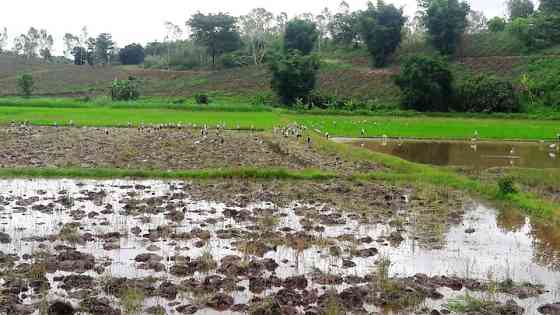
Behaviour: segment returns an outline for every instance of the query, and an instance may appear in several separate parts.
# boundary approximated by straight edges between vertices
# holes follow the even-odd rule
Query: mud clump
[[[65,302],[59,301],[55,302],[49,306],[47,314],[50,315],[73,315],[77,312],[76,311],[71,304]]]

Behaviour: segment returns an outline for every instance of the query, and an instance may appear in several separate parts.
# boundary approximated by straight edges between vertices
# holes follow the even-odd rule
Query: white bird
[[[514,155],[515,153],[515,148],[512,147],[510,151],[510,155]]]

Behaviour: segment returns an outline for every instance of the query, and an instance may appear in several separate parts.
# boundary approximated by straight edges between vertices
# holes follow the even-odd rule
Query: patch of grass
[[[120,295],[120,302],[122,307],[126,314],[132,314],[130,315],[139,314],[142,310],[145,298],[145,295],[143,291],[137,288],[124,288]]]

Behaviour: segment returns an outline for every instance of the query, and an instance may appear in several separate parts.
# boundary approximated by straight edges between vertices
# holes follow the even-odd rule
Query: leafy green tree
[[[401,41],[401,35],[406,19],[403,15],[402,9],[398,9],[393,5],[387,5],[382,0],[378,0],[376,7],[372,2],[368,2],[368,8],[359,15],[359,28],[361,37],[365,43],[376,67],[381,67],[386,65],[389,57],[393,54],[398,47]]]
[[[201,13],[197,13],[186,23],[190,28],[192,33],[191,38],[199,45],[206,47],[208,53],[212,58],[212,65],[215,66],[216,62],[216,57],[224,53],[235,51],[240,48],[242,44],[240,34],[238,30],[236,18],[224,13],[212,14],[205,15]]]
[[[417,55],[409,58],[402,63],[400,73],[395,79],[396,85],[401,89],[402,95],[402,106],[406,109],[412,109],[420,111],[438,111],[443,112],[448,110],[448,106],[453,97],[453,90],[452,85],[453,81],[453,77],[448,65],[447,61],[440,57],[432,57]]]
[[[332,39],[335,43],[340,45],[357,47],[359,42],[359,35],[358,22],[359,12],[346,12],[335,14],[332,19],[328,26],[330,35]]]
[[[458,0],[420,0],[419,4],[422,9],[422,17],[423,23],[427,30],[428,36],[431,43],[439,52],[445,55],[449,55],[454,53],[464,32],[468,25],[467,21],[467,17],[470,11],[470,6],[465,2]]]
[[[534,11],[534,3],[530,0],[507,0],[506,2],[509,18],[511,22],[517,18],[526,18],[532,15]]]
[[[34,83],[33,76],[30,74],[23,74],[23,75],[17,77],[17,85],[18,93],[23,96],[25,97],[29,97],[32,95],[34,87]]]
[[[124,48],[119,51],[119,59],[123,65],[137,65],[143,63],[145,56],[145,52],[143,47],[139,44],[134,43],[124,47]]]
[[[495,17],[491,19],[490,19],[487,24],[488,26],[488,30],[495,33],[504,31],[506,27],[507,23],[504,18],[499,17]]]
[[[542,13],[552,14],[556,14],[560,13],[560,0],[540,0],[540,4],[539,9]]]
[[[279,96],[283,104],[293,104],[298,100],[302,100],[306,98],[315,87],[320,63],[316,55],[304,55],[301,51],[294,49],[286,53],[282,56],[278,56],[270,65],[272,73],[272,80],[271,84],[273,89]]]
[[[319,35],[316,25],[314,22],[297,18],[292,20],[287,23],[286,30],[284,38],[284,52],[287,53],[293,50],[298,50],[304,55],[310,54],[314,47]]]
[[[115,43],[112,39],[112,35],[108,33],[100,33],[95,40],[95,57],[97,62],[104,65],[110,63],[110,57],[111,53],[114,48]]]

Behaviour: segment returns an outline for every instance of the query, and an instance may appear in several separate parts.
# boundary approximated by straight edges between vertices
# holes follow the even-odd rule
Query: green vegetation
[[[434,58],[426,56],[415,56],[408,59],[403,63],[400,75],[396,77],[395,81],[402,91],[402,104],[405,109],[412,109],[420,111],[448,111],[448,107],[452,103],[453,91],[452,87],[453,77],[448,64],[443,58]]]
[[[423,9],[421,17],[426,28],[431,43],[441,54],[448,55],[455,53],[460,42],[461,37],[468,25],[467,16],[470,11],[469,4],[463,1],[455,0],[420,0],[419,3],[421,8]]]
[[[140,93],[138,85],[136,79],[131,77],[127,80],[117,80],[117,79],[112,82],[111,91],[111,99],[114,101],[126,101],[135,100],[140,97]]]
[[[177,105],[172,103],[164,104],[155,101],[125,102],[110,102],[105,106],[72,101],[58,100],[30,99],[32,106],[27,106],[23,99],[6,99],[10,106],[4,106],[0,100],[0,123],[6,124],[15,121],[28,121],[32,124],[41,125],[64,125],[72,121],[77,126],[111,126],[122,127],[127,126],[130,121],[135,127],[143,123],[147,125],[168,124],[195,125],[199,127],[205,124],[212,126],[225,124],[227,129],[250,129],[271,130],[275,127],[294,122],[307,126],[311,130],[320,130],[322,134],[328,132],[331,136],[352,137],[360,137],[362,128],[369,137],[397,137],[471,140],[476,130],[482,139],[534,140],[553,139],[560,130],[557,121],[517,119],[502,119],[487,115],[480,118],[442,117],[433,117],[403,112],[403,117],[396,117],[392,112],[379,116],[341,115],[335,112],[331,115],[327,112],[301,113],[258,106],[254,107],[248,104],[232,105],[233,109],[218,99],[209,105]]]
[[[402,9],[398,9],[392,4],[388,5],[379,0],[376,6],[369,2],[367,10],[363,11],[359,16],[358,23],[358,27],[361,36],[364,40],[375,67],[382,67],[387,65],[389,57],[395,52],[401,42],[401,35],[403,27],[406,21]]]
[[[19,94],[25,97],[29,97],[32,95],[33,91],[34,82],[33,77],[31,74],[23,74],[17,78],[17,85]]]
[[[283,104],[292,105],[297,101],[305,99],[315,87],[317,75],[319,68],[319,62],[315,55],[302,55],[298,50],[293,50],[281,57],[271,64],[272,78],[272,88],[275,90]]]
[[[480,74],[471,76],[459,81],[455,90],[455,101],[449,106],[454,110],[460,112],[520,112],[520,104],[513,85],[509,82],[494,76]]]

